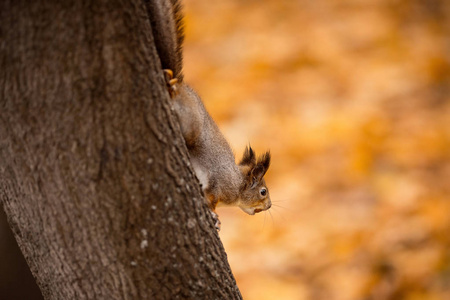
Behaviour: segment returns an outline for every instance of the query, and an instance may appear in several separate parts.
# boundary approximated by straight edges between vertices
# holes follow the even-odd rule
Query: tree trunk
[[[212,219],[189,164],[187,152],[178,126],[171,111],[161,66],[154,46],[150,24],[143,1],[23,1],[9,0],[0,3],[0,111],[0,198],[16,239],[45,298],[52,299],[241,299],[240,295]]]

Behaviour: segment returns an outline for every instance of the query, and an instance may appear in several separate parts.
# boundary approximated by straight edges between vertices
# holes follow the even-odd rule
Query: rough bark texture
[[[223,247],[214,228],[214,223],[201,196],[198,184],[189,166],[185,145],[171,111],[160,64],[153,43],[150,24],[143,1],[10,1],[0,2],[0,198],[17,241],[45,298],[50,299],[235,299],[242,298],[229,267]]]

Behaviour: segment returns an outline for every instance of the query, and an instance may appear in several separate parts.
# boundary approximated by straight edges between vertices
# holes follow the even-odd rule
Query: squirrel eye
[[[262,188],[260,191],[261,196],[266,196],[267,192],[267,189],[266,188]]]

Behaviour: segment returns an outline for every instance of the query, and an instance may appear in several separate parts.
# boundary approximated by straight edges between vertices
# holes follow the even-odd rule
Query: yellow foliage
[[[450,1],[445,0],[423,1],[346,1],[266,0],[256,1],[226,0],[222,1],[186,0],[185,78],[201,95],[207,108],[233,146],[239,159],[244,147],[250,142],[258,153],[270,148],[274,159],[266,178],[274,205],[270,212],[249,216],[234,208],[218,209],[222,224],[221,236],[233,271],[245,299],[340,299],[344,300],[419,299],[429,300],[450,299]]]

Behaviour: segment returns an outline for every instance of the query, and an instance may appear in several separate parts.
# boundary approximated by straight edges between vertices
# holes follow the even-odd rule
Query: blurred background
[[[222,227],[220,235],[244,299],[340,299],[344,300],[411,299],[450,299],[450,2],[446,0],[389,1],[385,0],[348,1],[276,0],[184,0],[186,17],[185,78],[199,93],[240,159],[245,146],[250,142],[258,154],[270,148],[273,156],[272,165],[266,177],[274,207],[269,212],[250,217],[236,208],[218,208]]]

